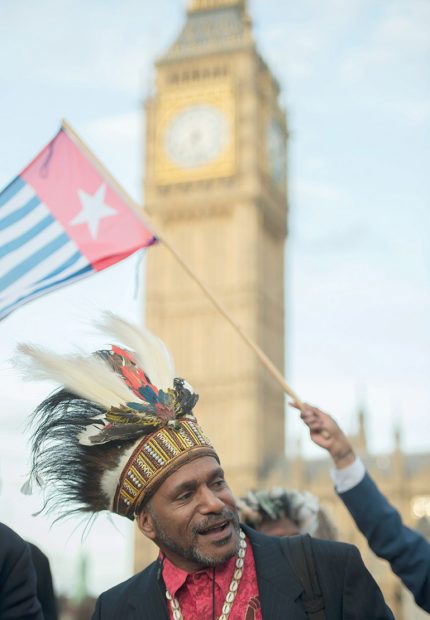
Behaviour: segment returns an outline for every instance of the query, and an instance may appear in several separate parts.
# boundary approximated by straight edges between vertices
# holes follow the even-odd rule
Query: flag
[[[0,194],[0,319],[34,298],[115,264],[141,248],[151,245],[156,239],[153,233],[110,182],[106,180],[97,167],[62,127],[53,139],[36,157]]]

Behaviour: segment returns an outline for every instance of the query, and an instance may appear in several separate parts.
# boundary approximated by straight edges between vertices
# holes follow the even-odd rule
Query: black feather
[[[32,452],[31,479],[47,489],[46,499],[42,511],[49,512],[59,512],[61,518],[77,512],[96,512],[109,509],[110,499],[105,493],[101,485],[102,476],[108,470],[114,469],[118,464],[121,456],[131,445],[130,437],[104,444],[91,446],[81,445],[77,437],[98,415],[106,413],[103,408],[65,389],[59,389],[42,402],[33,413],[31,425],[34,429],[32,436]]]
[[[160,426],[160,422],[158,421],[153,425],[131,424],[132,423],[126,424],[110,425],[105,427],[97,434],[89,438],[92,446],[114,441],[126,441],[139,438],[140,437],[154,432],[154,430]]]

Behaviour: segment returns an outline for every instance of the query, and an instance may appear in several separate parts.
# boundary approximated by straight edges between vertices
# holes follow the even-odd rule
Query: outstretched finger
[[[303,409],[303,406],[299,405],[296,401],[291,401],[293,402],[288,402],[288,406],[290,406],[299,410],[300,411],[304,410]]]
[[[312,411],[307,410],[303,410],[300,414],[300,417],[307,423],[310,421],[315,420],[319,420],[321,419],[319,415]]]

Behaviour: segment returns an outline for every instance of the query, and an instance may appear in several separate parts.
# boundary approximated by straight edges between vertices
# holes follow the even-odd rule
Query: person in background
[[[336,528],[323,508],[321,508],[317,497],[308,492],[288,491],[279,487],[274,487],[270,490],[249,491],[246,496],[240,498],[237,502],[241,521],[259,531],[274,536],[290,536],[302,534],[308,534],[320,539],[335,540],[337,536]]]
[[[15,532],[4,524],[0,522],[0,620],[44,620],[41,607],[36,595],[36,577],[28,544]]]
[[[34,544],[29,542],[29,544],[32,560],[36,572],[37,588],[37,597],[41,605],[44,618],[44,620],[57,620],[58,616],[56,599],[54,591],[51,571],[49,561],[46,555]]]
[[[184,379],[175,376],[172,363],[163,343],[150,333],[141,331],[109,314],[103,327],[121,343],[87,357],[79,354],[65,357],[24,345],[20,348],[35,373],[60,380],[63,385],[40,404],[34,415],[32,479],[51,483],[46,496],[49,508],[69,512],[83,511],[90,515],[107,509],[135,521],[142,535],[155,543],[160,551],[158,559],[137,575],[102,594],[96,604],[93,620],[214,620],[304,620],[308,601],[304,595],[306,591],[285,554],[282,539],[265,535],[240,524],[234,498],[228,486],[218,455],[193,413],[198,396]],[[312,539],[315,564],[319,571],[321,593],[317,602],[326,620],[392,620],[393,616],[355,547],[342,543]],[[303,552],[297,559],[306,560]],[[235,439],[240,442],[240,429]]]
[[[336,491],[350,513],[357,526],[366,538],[371,549],[378,556],[388,561],[393,571],[412,593],[418,606],[430,613],[430,543],[419,533],[403,524],[400,514],[381,492],[367,471],[360,458],[356,456],[351,444],[339,426],[331,416],[317,408],[306,404],[301,411],[301,418],[309,428],[312,441],[329,452],[333,460],[334,466],[332,476]]]

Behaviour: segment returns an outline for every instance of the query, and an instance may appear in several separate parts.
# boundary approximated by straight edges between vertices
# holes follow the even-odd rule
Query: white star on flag
[[[104,202],[106,189],[106,185],[102,184],[97,190],[94,195],[90,195],[82,190],[78,190],[78,194],[82,205],[81,211],[70,221],[70,225],[87,224],[93,239],[97,238],[98,229],[100,220],[106,217],[117,215],[117,211]]]
[[[82,142],[75,132],[66,123],[28,166],[0,192],[0,235],[2,243],[0,250],[0,321],[21,306],[36,298],[114,265],[141,249],[152,245],[157,241],[153,232],[141,220],[121,191],[108,181],[109,173]]]

